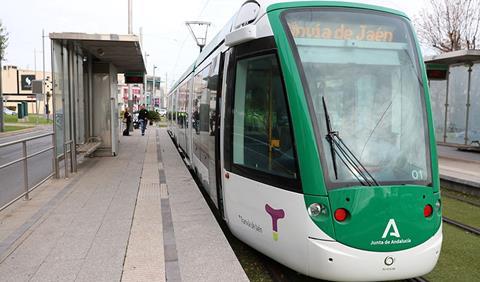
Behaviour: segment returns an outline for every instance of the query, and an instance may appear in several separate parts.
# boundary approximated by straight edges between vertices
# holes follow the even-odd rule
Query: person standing
[[[140,110],[138,114],[138,119],[140,123],[140,125],[142,136],[144,136],[147,124],[147,116],[148,112],[145,108],[145,104],[141,105]]]
[[[130,125],[132,121],[132,117],[129,111],[129,109],[130,108],[126,107],[124,112],[123,119],[126,124],[126,127],[124,131],[123,132],[123,136],[129,136],[129,131]]]

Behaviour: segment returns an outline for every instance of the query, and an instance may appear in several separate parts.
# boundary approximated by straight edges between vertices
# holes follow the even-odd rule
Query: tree
[[[8,43],[8,33],[5,28],[2,24],[1,20],[0,23],[0,60],[2,60],[4,59],[5,51],[7,47]]]
[[[417,31],[421,42],[441,53],[465,49],[474,49],[480,45],[479,39],[480,33],[480,0],[427,0],[425,6],[415,19]]]
[[[4,130],[3,108],[3,100],[2,79],[2,75],[1,77],[2,69],[2,62],[4,58],[6,48],[8,44],[8,34],[3,26],[1,20],[0,23],[0,132],[3,132]]]

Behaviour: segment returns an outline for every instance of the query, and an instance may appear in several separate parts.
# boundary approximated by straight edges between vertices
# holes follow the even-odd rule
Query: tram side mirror
[[[249,41],[256,39],[256,26],[254,25],[248,25],[243,27],[242,27],[226,35],[225,40],[225,45],[229,47],[230,47]]]

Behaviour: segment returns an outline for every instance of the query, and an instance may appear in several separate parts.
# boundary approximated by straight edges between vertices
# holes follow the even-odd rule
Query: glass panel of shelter
[[[456,144],[465,144],[466,116],[467,93],[468,83],[468,67],[462,65],[450,66],[448,97],[449,96],[448,102],[446,134],[446,142]]]
[[[53,90],[53,99],[55,118],[56,157],[58,157],[63,154],[64,148],[64,121],[63,114],[64,116],[63,99],[63,86],[64,82],[63,78],[64,74],[63,69],[63,63],[62,48],[61,44],[56,41],[52,41],[53,59],[53,77],[54,81]]]
[[[436,142],[444,142],[445,120],[445,109],[447,84],[447,80],[430,80],[429,82],[431,103],[435,132]]]

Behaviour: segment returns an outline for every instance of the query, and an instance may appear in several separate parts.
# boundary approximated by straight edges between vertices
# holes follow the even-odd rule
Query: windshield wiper
[[[331,123],[330,118],[328,113],[324,96],[322,96],[322,99],[325,116],[327,130],[328,134],[327,133],[326,138],[330,145],[331,157],[332,157],[333,167],[335,175],[335,179],[339,180],[338,179],[338,174],[336,160],[335,152],[335,148],[333,142],[333,138],[331,138],[331,135],[334,134],[334,133],[331,127]]]
[[[364,186],[379,186],[378,182],[372,176],[365,167],[358,159],[343,141],[340,137],[338,131],[333,131],[332,127],[324,96],[322,96],[322,101],[324,109],[326,123],[328,134],[327,132],[326,138],[330,145],[332,159],[335,176],[336,179],[338,179],[338,173],[336,161],[336,154],[342,162],[357,180]]]

